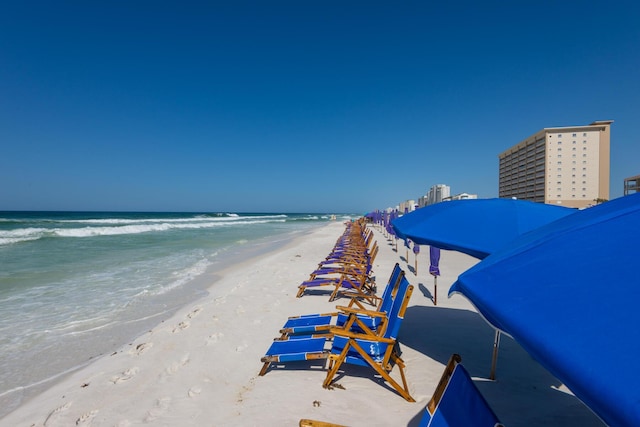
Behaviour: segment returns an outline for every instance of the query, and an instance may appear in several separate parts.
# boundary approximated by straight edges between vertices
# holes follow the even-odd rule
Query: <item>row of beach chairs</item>
[[[329,389],[341,387],[333,382],[340,371],[345,374],[344,366],[349,364],[369,367],[407,401],[413,402],[405,376],[405,364],[401,357],[398,335],[413,289],[406,278],[403,270],[396,264],[381,296],[375,296],[375,285],[371,277],[371,265],[377,251],[377,245],[370,246],[374,235],[362,222],[350,222],[329,256],[321,262],[308,281],[300,285],[298,297],[302,296],[310,288],[318,286],[333,286],[330,302],[339,295],[349,297],[351,301],[346,305],[337,305],[334,312],[289,317],[262,359],[263,365],[259,375],[263,376],[271,369],[283,368],[290,362],[321,362],[328,370],[322,386]],[[472,426],[493,427],[502,426],[462,365],[460,355],[453,354],[432,397],[427,406],[419,425],[426,427],[451,427]],[[314,420],[300,420],[300,426],[341,426]],[[391,375],[394,366],[398,366],[401,381],[396,381]],[[373,307],[368,309],[361,303],[363,299]]]
[[[333,388],[333,381],[344,363],[370,367],[396,390],[402,397],[411,402],[415,401],[410,395],[404,372],[405,363],[401,358],[397,338],[413,288],[409,283],[400,267],[396,264],[387,285],[374,310],[369,310],[358,307],[356,303],[345,306],[337,306],[335,312],[292,317],[287,320],[280,332],[280,336],[276,338],[262,359],[263,365],[260,375],[265,375],[271,367],[281,367],[291,362],[321,360],[328,360],[328,372],[322,386],[326,388]],[[399,368],[402,385],[391,377],[390,373],[396,364]],[[353,296],[351,302],[358,300],[358,296]]]
[[[374,261],[378,251],[377,243],[373,239],[373,233],[363,221],[348,222],[345,231],[337,241],[329,255],[319,263],[317,268],[311,273],[309,279],[301,283],[298,290],[297,297],[301,297],[309,291],[323,287],[332,288],[329,301],[334,301],[338,296],[357,297],[375,305],[374,297],[376,289],[374,280],[371,274]]]

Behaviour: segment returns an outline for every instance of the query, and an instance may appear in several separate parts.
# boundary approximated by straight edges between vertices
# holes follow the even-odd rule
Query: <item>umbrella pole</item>
[[[495,373],[496,369],[498,352],[500,340],[500,331],[496,330],[495,334],[493,352],[492,359],[492,363],[490,376],[489,380],[495,380]]]
[[[434,275],[434,305],[437,305],[437,277],[438,276]]]
[[[416,277],[418,273],[418,265],[417,258],[417,254],[415,254],[415,273]]]

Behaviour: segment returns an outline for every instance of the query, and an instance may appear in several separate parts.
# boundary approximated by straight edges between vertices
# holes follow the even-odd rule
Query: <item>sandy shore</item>
[[[464,364],[497,414],[507,426],[599,426],[604,425],[560,383],[507,337],[502,340],[496,381],[485,380],[490,372],[493,332],[463,296],[446,297],[448,288],[458,275],[478,261],[463,254],[443,250],[440,264],[442,276],[438,280],[438,306],[433,305],[433,278],[428,275],[428,250],[418,256],[418,274],[414,275],[414,255],[410,252],[407,266],[405,249],[401,244],[398,249],[377,230],[376,235],[380,250],[373,267],[380,293],[397,261],[415,288],[400,335],[408,382],[416,403],[406,402],[390,388],[374,379],[369,369],[352,368],[338,381],[345,389],[326,390],[321,387],[326,373],[320,365],[291,364],[291,368],[272,370],[262,377],[258,376],[262,357],[288,316],[331,311],[341,301],[330,303],[325,295],[308,295],[296,299],[297,287],[329,252],[344,229],[343,223],[335,222],[291,243],[285,247],[226,269],[210,288],[208,296],[189,306],[128,345],[78,371],[0,420],[0,426],[233,426],[296,426],[302,417],[355,426],[416,426],[451,353],[461,353]]]

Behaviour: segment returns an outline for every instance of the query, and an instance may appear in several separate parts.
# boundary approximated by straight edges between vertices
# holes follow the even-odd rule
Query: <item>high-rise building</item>
[[[624,195],[634,194],[635,193],[640,192],[640,175],[635,176],[624,179]]]
[[[499,155],[499,198],[513,198],[580,208],[595,204],[598,200],[609,200],[610,170],[610,126],[613,121],[597,121],[585,126],[545,128],[505,151]]]
[[[450,187],[446,185],[442,184],[438,184],[431,187],[427,195],[427,205],[429,205],[441,202],[450,196]]]

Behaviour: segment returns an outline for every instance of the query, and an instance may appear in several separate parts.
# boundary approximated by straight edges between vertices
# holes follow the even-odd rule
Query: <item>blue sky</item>
[[[148,1],[87,2],[51,1],[4,2],[0,7],[0,210],[79,210],[365,212],[422,196],[433,184],[448,184],[452,193],[471,192],[483,197],[497,197],[499,153],[545,127],[585,125],[597,120],[612,120],[611,199],[622,196],[623,179],[640,173],[640,4],[632,1],[461,1],[455,2],[297,1],[176,2]]]

